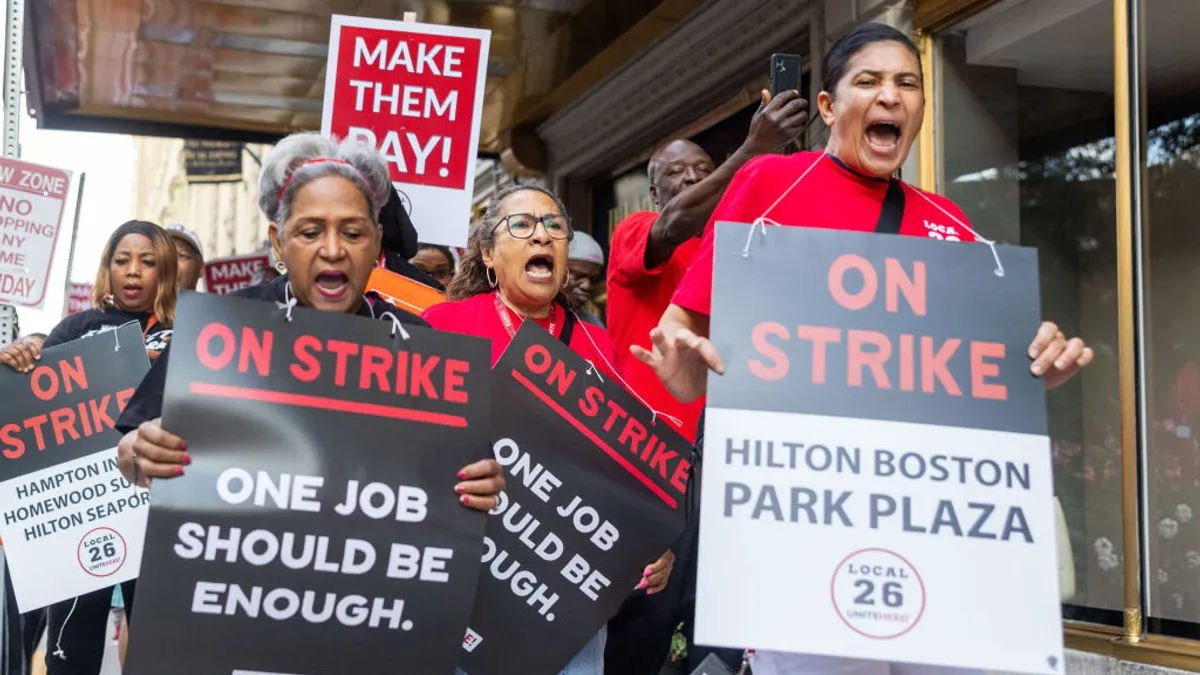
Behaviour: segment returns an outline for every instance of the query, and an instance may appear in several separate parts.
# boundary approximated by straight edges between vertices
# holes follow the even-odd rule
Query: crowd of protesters
[[[760,222],[941,238],[925,228],[930,220],[955,222],[958,242],[976,241],[965,216],[953,202],[896,179],[924,120],[924,77],[917,51],[907,36],[881,24],[866,24],[837,40],[823,59],[822,90],[813,110],[795,91],[764,95],[742,146],[719,165],[697,144],[681,139],[665,143],[647,165],[653,211],[633,213],[616,226],[606,252],[596,239],[574,228],[559,197],[542,187],[516,184],[495,195],[462,251],[419,242],[378,152],[357,142],[336,142],[316,134],[297,134],[282,140],[263,161],[259,205],[270,226],[271,262],[239,297],[317,309],[467,334],[491,340],[494,363],[525,320],[533,320],[607,375],[617,376],[652,408],[679,421],[678,431],[701,448],[707,371],[723,371],[721,356],[708,341],[715,221]],[[115,228],[100,257],[92,309],[65,318],[48,336],[28,336],[0,350],[0,364],[21,371],[32,370],[42,349],[137,321],[153,365],[116,425],[124,434],[118,453],[122,473],[140,486],[185,475],[191,460],[185,440],[161,425],[161,410],[178,292],[196,290],[205,262],[200,237],[183,226],[131,221]],[[699,532],[693,524],[658,560],[648,561],[643,581],[612,618],[562,671],[564,675],[659,675],[679,625],[690,638]],[[47,612],[48,675],[97,675],[113,593],[111,588],[54,605]],[[1092,352],[1079,338],[1067,339],[1052,322],[1029,327],[1031,371],[1053,388],[1091,362]],[[751,667],[764,675],[837,672],[869,675],[915,669],[894,664],[757,651]],[[372,270],[381,266],[445,292],[446,300],[419,316],[394,306],[367,289]],[[498,463],[487,459],[465,467],[445,483],[468,509],[490,510],[506,482]],[[805,129],[810,114],[817,114],[830,135],[823,152],[782,153]],[[736,669],[743,652],[688,645],[687,673],[711,650]],[[127,613],[135,608],[135,582],[121,588]]]

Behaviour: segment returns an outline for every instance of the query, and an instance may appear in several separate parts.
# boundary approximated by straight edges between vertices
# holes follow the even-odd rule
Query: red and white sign
[[[422,242],[463,247],[468,235],[490,36],[490,31],[447,26],[334,15],[332,22],[321,133],[341,138],[358,137],[376,146],[388,161],[392,180],[407,199],[403,200]]]
[[[67,315],[84,311],[88,309],[92,306],[91,300],[94,287],[92,283],[79,283],[72,282],[68,284]]]
[[[70,185],[70,173],[63,170],[37,165],[8,158],[0,158],[0,302],[39,309],[43,305],[56,242]]]
[[[205,285],[207,292],[219,295],[225,295],[237,290],[250,286],[255,273],[261,268],[269,264],[269,259],[267,253],[259,253],[246,255],[229,257],[206,262],[204,271],[205,279]]]

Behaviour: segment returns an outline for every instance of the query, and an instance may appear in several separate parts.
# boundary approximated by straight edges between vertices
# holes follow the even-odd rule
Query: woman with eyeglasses
[[[482,220],[474,226],[457,273],[447,288],[447,301],[430,308],[422,316],[435,328],[487,338],[492,342],[493,366],[525,320],[532,320],[611,378],[618,374],[614,349],[605,329],[580,321],[563,291],[567,281],[568,249],[573,233],[562,203],[550,192],[534,186],[516,185],[502,190],[489,205]],[[606,628],[602,627],[559,675],[602,675]],[[650,594],[665,588],[675,559],[669,551],[645,569],[640,587]]]

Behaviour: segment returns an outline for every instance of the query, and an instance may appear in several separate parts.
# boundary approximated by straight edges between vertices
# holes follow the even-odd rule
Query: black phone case
[[[772,55],[770,65],[770,92],[772,97],[783,91],[792,90],[801,91],[802,63],[800,56],[791,54],[777,54]]]

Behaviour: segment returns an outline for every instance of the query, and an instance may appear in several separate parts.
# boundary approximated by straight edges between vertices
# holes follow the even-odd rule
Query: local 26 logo
[[[831,598],[840,619],[852,630],[865,637],[883,640],[897,638],[911,631],[917,624],[924,613],[926,597],[924,583],[915,567],[907,560],[898,554],[883,548],[871,548],[853,552],[836,567],[831,585]]]
[[[93,576],[100,577],[110,576],[118,571],[123,567],[127,554],[126,540],[116,531],[107,527],[100,527],[90,531],[81,538],[78,548],[78,560],[84,571]]]

